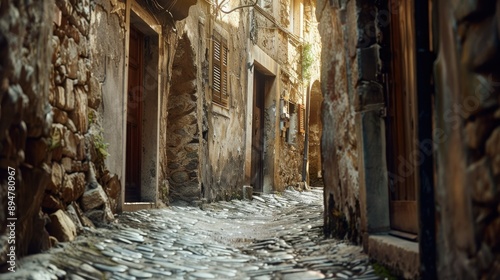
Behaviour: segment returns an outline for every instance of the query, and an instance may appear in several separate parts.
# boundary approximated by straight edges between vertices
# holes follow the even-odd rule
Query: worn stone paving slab
[[[27,257],[19,262],[17,273],[0,275],[0,279],[275,279],[379,279],[360,248],[335,239],[323,239],[322,234],[322,188],[309,191],[300,192],[290,189],[281,194],[262,195],[251,201],[234,201],[205,204],[200,207],[174,206],[163,209],[146,210],[122,213],[116,222],[104,228],[88,229],[72,243],[62,243],[46,253]]]

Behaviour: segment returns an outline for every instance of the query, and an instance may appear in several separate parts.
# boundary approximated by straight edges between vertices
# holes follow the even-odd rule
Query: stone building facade
[[[169,192],[172,198],[179,198],[189,201],[201,199],[211,201],[241,196],[242,185],[251,185],[256,192],[282,191],[286,186],[295,186],[308,179],[303,171],[308,159],[304,159],[304,152],[307,96],[312,83],[319,78],[319,62],[313,53],[319,53],[320,45],[314,14],[315,6],[312,1],[257,1],[255,6],[253,1],[200,1],[190,9],[190,16],[183,21],[185,33],[181,35],[180,44],[184,44],[177,64],[174,58],[174,74],[180,78],[172,78],[172,97],[178,101],[169,103],[176,108],[169,112],[169,122],[175,124],[168,129],[167,168]]]
[[[498,70],[499,48],[498,1],[319,1],[317,13],[323,43],[322,66],[323,114],[323,174],[325,181],[325,234],[345,237],[362,244],[372,258],[389,266],[404,278],[440,279],[458,278],[471,279],[495,279],[499,277],[500,259],[498,240],[499,229],[498,160]]]
[[[166,119],[166,114],[159,114],[161,105],[166,109],[166,97],[168,90],[160,91],[162,87],[168,89],[166,80],[171,74],[171,62],[165,58],[173,56],[177,39],[175,33],[176,23],[187,16],[188,8],[197,1],[184,1],[182,5],[172,6],[169,22],[154,22],[155,11],[146,12],[147,3],[132,1],[55,1],[3,1],[0,5],[1,14],[0,25],[2,100],[1,191],[1,265],[12,259],[6,254],[14,250],[17,257],[45,250],[58,241],[70,241],[85,227],[114,220],[113,213],[126,209],[127,176],[125,176],[127,111],[143,106],[152,107],[140,113],[145,131],[155,131],[151,135],[137,134],[144,139],[144,150],[136,146],[143,160],[143,187],[138,199],[156,206],[159,201],[158,180],[160,156],[157,150],[160,145],[160,119]],[[128,92],[130,103],[125,102],[130,48],[128,44],[132,28],[146,30],[150,37],[143,38],[137,58],[150,67],[140,69],[142,82]],[[15,228],[5,226],[16,217]],[[145,93],[138,97],[134,92]],[[163,1],[165,6],[172,1]],[[15,236],[15,249],[12,241]]]
[[[247,1],[182,1],[156,0],[157,5],[147,0],[92,0],[86,1],[57,0],[53,1],[3,1],[0,5],[0,26],[1,134],[0,215],[1,251],[9,252],[8,208],[16,203],[16,256],[42,251],[57,242],[72,240],[83,228],[111,221],[115,212],[156,207],[176,201],[195,203],[240,197],[243,185],[253,185],[255,191],[272,192],[307,180],[306,127],[310,87],[318,92],[319,64],[312,54],[320,48],[313,1],[258,1],[258,7]],[[255,106],[259,111],[259,124],[255,122]],[[256,126],[259,138],[251,136]],[[2,252],[0,263],[8,261]]]

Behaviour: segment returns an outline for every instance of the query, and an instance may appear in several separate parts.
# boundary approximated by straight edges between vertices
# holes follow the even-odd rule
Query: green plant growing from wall
[[[93,112],[91,109],[88,113],[88,124],[90,125],[94,123],[94,121],[95,117]]]
[[[109,153],[107,151],[109,144],[109,143],[104,142],[104,139],[102,135],[102,130],[100,133],[96,134],[93,136],[95,149],[96,149],[100,158],[100,159],[105,160],[109,155]]]
[[[310,79],[311,75],[311,68],[313,64],[314,60],[314,54],[312,50],[312,44],[308,43],[304,43],[302,47],[302,74],[303,80],[307,80]]]
[[[62,137],[61,132],[59,129],[53,129],[51,133],[51,136],[49,140],[49,150],[51,151],[61,146]]]

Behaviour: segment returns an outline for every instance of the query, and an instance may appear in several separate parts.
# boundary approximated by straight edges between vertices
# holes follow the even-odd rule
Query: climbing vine
[[[314,55],[312,49],[312,44],[308,43],[304,43],[302,47],[302,76],[304,80],[308,80],[311,76],[311,68],[314,62]]]

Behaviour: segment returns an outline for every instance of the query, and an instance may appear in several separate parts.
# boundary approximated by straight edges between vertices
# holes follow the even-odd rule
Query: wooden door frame
[[[126,148],[127,143],[126,139],[127,131],[127,110],[128,104],[127,100],[128,82],[129,52],[131,19],[132,13],[148,26],[158,37],[160,43],[163,37],[162,26],[148,11],[144,10],[136,0],[125,0],[125,34],[124,55],[125,57],[123,67],[123,93],[122,112],[123,116],[121,125],[122,129],[122,141],[121,143],[122,155],[126,155]],[[123,162],[121,170],[122,175],[121,182],[121,188],[120,202],[117,211],[132,210],[147,208],[156,207],[158,202],[158,195],[159,176],[156,176],[156,181],[155,185],[156,191],[156,197],[154,202],[144,203],[144,205],[125,205],[125,198],[126,168],[126,156],[123,156],[121,162]],[[162,104],[162,98],[161,92],[167,82],[161,77],[165,75],[164,69],[160,66],[165,64],[166,59],[164,54],[166,53],[164,44],[159,43],[159,53],[157,70],[158,78],[158,104]],[[159,144],[160,128],[158,125],[157,130],[157,142]],[[159,106],[158,111],[157,119],[160,120],[162,113]],[[156,157],[156,164],[157,170],[159,165],[159,156]],[[159,155],[159,145],[157,145],[156,154]]]

